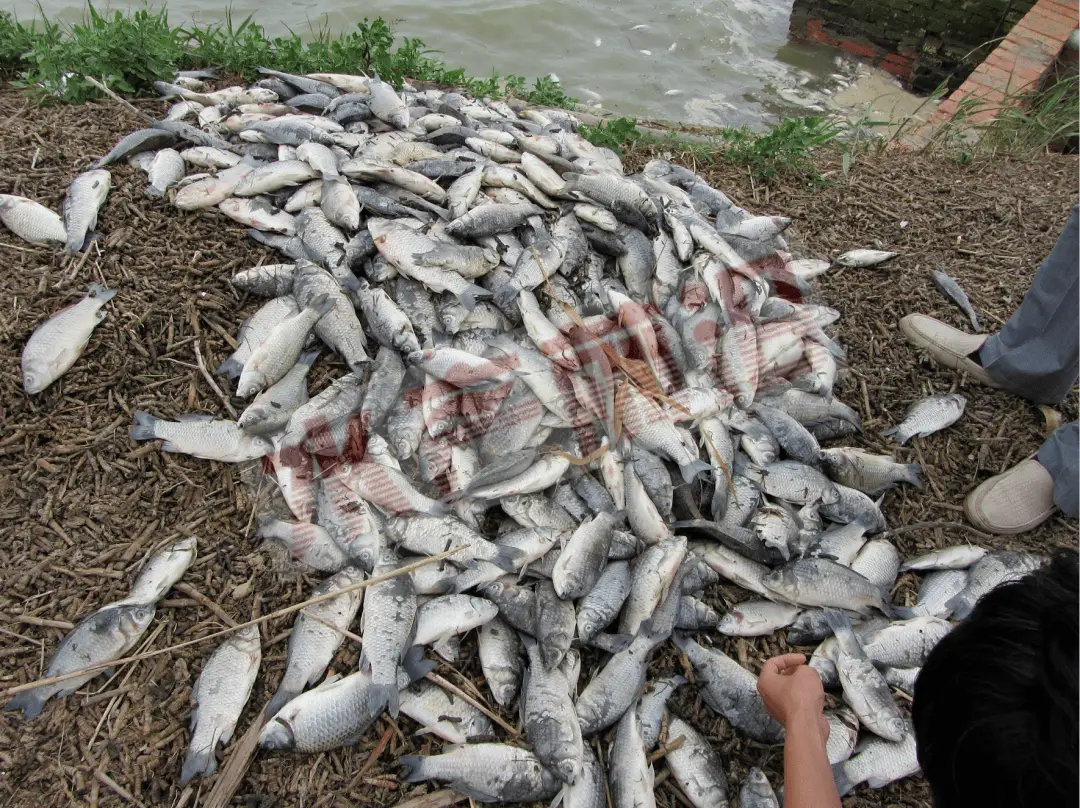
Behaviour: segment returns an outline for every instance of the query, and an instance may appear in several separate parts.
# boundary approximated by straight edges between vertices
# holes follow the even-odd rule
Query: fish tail
[[[99,301],[103,304],[111,300],[117,294],[117,290],[113,289],[109,289],[102,285],[97,283],[91,283],[88,289],[88,296]]]
[[[490,292],[483,288],[475,284],[469,284],[458,296],[459,301],[463,307],[470,311],[474,309],[478,300],[492,296]],[[500,288],[500,290],[506,286]]]
[[[180,782],[181,786],[185,785],[197,776],[208,776],[217,770],[217,762],[213,746],[202,749],[190,748],[183,763]]]
[[[24,719],[28,720],[36,718],[42,711],[48,697],[47,695],[42,695],[41,688],[28,691],[19,694],[4,706],[4,712],[22,710]]]
[[[685,483],[689,484],[701,473],[711,471],[712,467],[703,461],[697,459],[688,463],[680,465],[680,469]]]
[[[408,676],[411,681],[415,681],[422,678],[437,667],[437,663],[424,657],[424,650],[422,646],[413,646],[406,654],[405,658],[402,663],[401,668]]]
[[[373,684],[371,691],[372,704],[376,705],[380,704],[385,705],[387,711],[392,718],[396,718],[399,710],[399,693],[398,689],[395,685],[387,684]]]
[[[314,363],[320,354],[320,350],[318,348],[310,352],[304,353],[298,358],[297,364],[310,366]]]
[[[902,445],[904,445],[910,436],[904,435],[899,425],[885,430],[880,433],[883,437],[893,437]]]
[[[144,190],[145,195],[152,198],[159,198],[163,197],[165,192],[157,187],[152,185],[148,185]]]
[[[840,762],[832,766],[832,771],[838,794],[842,797],[847,794],[854,788],[854,784],[850,780],[844,767],[844,762]]]
[[[921,476],[922,472],[922,467],[918,464],[910,464],[906,466],[904,475],[902,479],[911,484],[920,490],[924,488],[924,484]]]
[[[134,423],[129,432],[131,438],[138,441],[153,439],[156,437],[155,430],[156,425],[160,420],[146,412],[137,410],[133,411]]]
[[[273,716],[277,714],[285,705],[299,694],[299,690],[294,688],[281,685],[275,693],[268,705],[266,715]]]
[[[883,601],[881,611],[888,617],[893,620],[907,620],[919,616],[919,612],[916,608],[912,608],[899,606]]]

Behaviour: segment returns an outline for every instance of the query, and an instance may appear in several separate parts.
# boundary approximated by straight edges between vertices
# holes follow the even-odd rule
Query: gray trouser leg
[[[1037,403],[1053,404],[1063,400],[1077,380],[1080,357],[1080,305],[1077,300],[1080,289],[1080,206],[1074,206],[1072,213],[1052,252],[1042,263],[1022,304],[998,334],[990,337],[979,351],[980,362],[987,372],[1007,390]]]
[[[1054,482],[1054,502],[1066,516],[1076,518],[1080,512],[1080,452],[1080,430],[1076,421],[1057,428],[1038,451],[1035,459],[1050,472]]]

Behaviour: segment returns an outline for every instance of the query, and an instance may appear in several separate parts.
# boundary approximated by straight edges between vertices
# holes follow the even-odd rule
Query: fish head
[[[894,716],[885,720],[886,731],[896,738],[902,740],[907,734],[908,730],[906,722],[898,716]]]
[[[236,631],[233,636],[235,644],[242,647],[247,646],[254,646],[260,643],[261,641],[258,625],[247,625]]]
[[[155,615],[156,610],[154,604],[137,604],[123,607],[120,616],[119,626],[122,634],[129,640],[136,638],[145,630]]]
[[[48,387],[52,380],[50,375],[42,363],[35,361],[28,362],[24,361],[22,369],[24,391],[29,395],[34,395],[41,392]]]
[[[295,740],[293,730],[285,720],[276,717],[266,724],[260,732],[258,741],[261,748],[274,750],[290,750],[295,746]]]
[[[241,379],[237,391],[237,396],[241,398],[248,398],[259,392],[266,386],[264,374],[257,371],[252,371],[246,379]]]
[[[573,786],[582,773],[582,763],[579,756],[575,756],[572,747],[568,744],[563,751],[564,755],[554,766],[555,772],[561,781],[569,785]]]

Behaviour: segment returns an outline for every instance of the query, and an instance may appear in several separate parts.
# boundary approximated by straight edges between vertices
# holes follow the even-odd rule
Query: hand
[[[802,654],[788,654],[769,659],[764,664],[757,687],[768,713],[787,729],[794,723],[804,720],[812,721],[817,724],[823,740],[827,741],[829,734],[829,725],[823,714],[824,706],[824,692],[820,677],[814,669],[806,665],[806,657]]]

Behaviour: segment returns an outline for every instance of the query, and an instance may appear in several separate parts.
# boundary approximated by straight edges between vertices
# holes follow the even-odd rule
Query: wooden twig
[[[668,754],[681,748],[685,741],[685,736],[681,735],[659,748],[648,757],[648,763],[652,764],[668,755]]]
[[[520,738],[522,733],[480,702],[455,685],[439,675],[429,671],[425,678],[456,696],[480,711],[497,724],[513,737]]]
[[[227,760],[221,770],[213,787],[202,804],[203,808],[224,808],[231,804],[233,798],[242,782],[258,748],[258,741],[261,730],[267,719],[265,705],[258,715],[238,742],[232,746]]]
[[[141,111],[129,102],[122,98],[109,88],[102,82],[87,75],[83,75],[82,78],[90,83],[114,100],[128,108],[138,116],[147,121],[152,123],[156,120],[151,116]]]
[[[144,808],[144,804],[138,800],[127,790],[117,783],[102,770],[98,769],[94,775],[96,779],[123,799],[128,802]]]
[[[230,634],[240,629],[266,622],[301,610],[318,603],[389,580],[403,574],[408,574],[421,567],[447,559],[465,547],[458,547],[440,554],[422,559],[384,574],[367,579],[331,592],[320,594],[309,599],[248,621],[198,638],[182,642],[168,647],[115,660],[99,663],[68,673],[45,678],[8,688],[0,692],[1,699],[44,686],[81,677],[86,674],[172,652]]]
[[[440,789],[397,804],[394,808],[447,808],[469,798],[451,789]]]
[[[194,344],[194,351],[200,371],[204,379],[219,398],[233,419],[237,419],[237,413],[235,409],[231,404],[228,398],[222,391],[210,374],[203,358],[197,340]]]
[[[176,590],[190,597],[208,609],[223,622],[227,625],[235,627],[237,623],[224,609],[189,584],[184,582],[179,582],[172,587]]]

